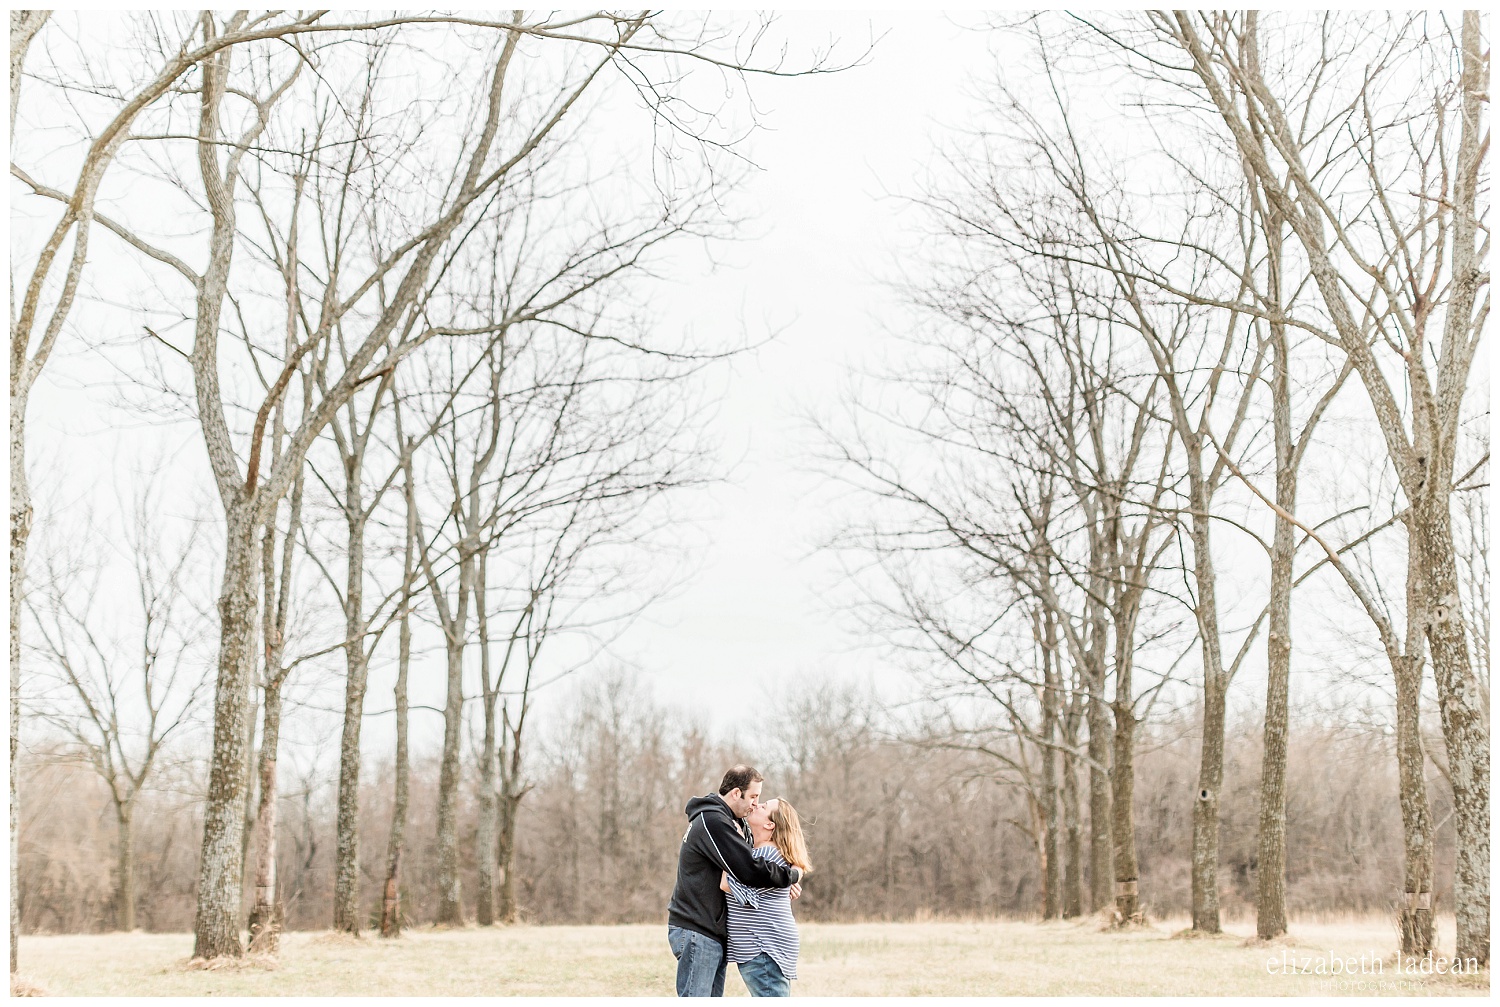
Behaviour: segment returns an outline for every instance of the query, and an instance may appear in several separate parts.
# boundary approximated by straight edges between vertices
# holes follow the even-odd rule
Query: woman
[[[797,926],[791,910],[789,889],[750,889],[725,873],[720,886],[727,893],[728,959],[735,962],[751,996],[790,996],[790,981],[795,979],[800,944]],[[747,819],[754,845],[752,855],[785,866],[800,868],[805,875],[812,870],[804,836],[796,810],[784,799],[771,799],[752,810]]]

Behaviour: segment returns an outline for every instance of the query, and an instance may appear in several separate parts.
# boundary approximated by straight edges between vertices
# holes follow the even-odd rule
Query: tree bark
[[[1045,823],[1044,855],[1043,859],[1044,919],[1056,919],[1062,916],[1062,847],[1059,823],[1059,757],[1055,746],[1058,740],[1058,691],[1054,664],[1055,648],[1055,629],[1046,613],[1037,617],[1043,624],[1041,636],[1044,679],[1042,722],[1042,736],[1046,744],[1042,745],[1041,756],[1043,781],[1041,805]]]
[[[1223,774],[1226,677],[1222,666],[1216,604],[1216,576],[1210,551],[1208,495],[1201,491],[1201,475],[1196,478],[1192,538],[1194,554],[1194,580],[1198,590],[1197,619],[1202,650],[1203,698],[1202,730],[1198,787],[1194,800],[1191,881],[1192,930],[1209,933],[1221,932],[1217,875],[1219,856],[1219,805]]]
[[[410,637],[409,620],[403,615],[401,629],[401,650],[395,687],[396,739],[394,795],[391,830],[388,842],[386,875],[383,894],[381,926],[381,936],[391,938],[399,936],[401,931],[400,873],[409,798],[409,762],[407,732],[408,704],[407,688],[410,657]]]
[[[437,838],[439,866],[439,901],[436,922],[443,925],[461,925],[463,921],[459,867],[459,840],[457,828],[457,807],[463,703],[462,680],[462,660],[465,646],[468,594],[472,575],[473,555],[466,542],[460,544],[459,577],[459,597],[452,620],[445,628],[447,664],[447,690],[444,709],[444,739],[440,769],[437,817]]]
[[[22,81],[24,61],[31,42],[44,24],[51,12],[47,10],[12,10],[10,14],[10,44],[11,48],[10,81],[12,136],[14,132]]]
[[[1064,832],[1062,828],[1062,799],[1059,786],[1059,708],[1062,704],[1059,692],[1056,659],[1058,652],[1058,631],[1048,611],[1039,615],[1043,670],[1043,697],[1041,701],[1041,736],[1046,743],[1041,748],[1041,808],[1047,829],[1043,842],[1043,918],[1054,921],[1062,917],[1062,861],[1064,857]]]
[[[253,667],[258,608],[256,595],[259,577],[254,538],[258,524],[247,501],[236,501],[227,510],[227,537],[219,608],[221,620],[221,647],[215,695],[213,747],[210,759],[198,888],[194,957],[207,958],[242,955],[239,931],[242,873],[241,839],[245,804],[246,776],[246,711]]]
[[[500,795],[497,812],[498,823],[497,834],[498,916],[501,923],[509,925],[519,921],[519,913],[515,885],[514,870],[516,822],[521,796],[507,789]]]
[[[281,705],[281,683],[273,668],[267,668],[268,679],[264,692],[262,738],[258,770],[260,791],[255,824],[256,848],[254,898],[248,926],[251,951],[273,955],[278,952],[281,923],[276,874],[278,777],[277,770]]]
[[[491,658],[489,646],[486,581],[487,574],[486,553],[480,554],[475,589],[476,626],[480,651],[481,679],[483,686],[483,737],[480,753],[480,778],[476,858],[478,870],[477,889],[477,921],[482,926],[491,926],[495,921],[495,874],[498,858],[497,836],[496,751],[496,705],[499,683],[491,681]]]
[[[500,922],[509,925],[520,921],[515,884],[515,842],[517,818],[520,803],[528,789],[521,783],[522,765],[522,741],[525,722],[529,707],[531,679],[531,656],[535,652],[528,650],[528,668],[516,720],[512,723],[509,707],[502,705],[502,739],[498,762],[500,773],[499,797],[497,811],[497,866]]]
[[[1088,687],[1089,771],[1090,837],[1090,881],[1089,912],[1097,912],[1110,903],[1113,885],[1113,854],[1110,769],[1111,763],[1111,734],[1109,710],[1104,696],[1105,684],[1104,657],[1107,633],[1102,611],[1095,620],[1093,647]]]
[[[24,435],[26,401],[24,392],[17,396],[14,370],[12,376],[10,459],[11,496],[10,501],[10,638],[9,646],[10,676],[10,951],[11,972],[16,972],[18,965],[19,904],[18,841],[19,804],[17,790],[20,713],[20,635],[22,606],[24,597],[26,552],[33,514],[25,470]]]
[[[1291,646],[1291,602],[1296,545],[1292,521],[1277,513],[1273,533],[1269,593],[1268,672],[1263,745],[1257,863],[1257,935],[1265,941],[1287,932],[1285,880],[1286,852],[1286,780]],[[1284,323],[1271,322],[1272,363],[1271,390],[1276,469],[1275,488],[1277,505],[1287,514],[1296,513],[1297,463],[1293,449],[1290,379],[1290,348]],[[1280,307],[1280,224],[1273,219],[1267,225],[1269,297]]]
[[[1080,811],[1081,796],[1078,787],[1075,757],[1069,751],[1062,755],[1063,785],[1063,805],[1065,821],[1066,849],[1064,868],[1064,902],[1062,915],[1066,919],[1079,917],[1083,911],[1082,878],[1083,857],[1082,846],[1082,827]]]
[[[404,488],[406,519],[402,612],[399,623],[398,670],[394,691],[396,725],[395,774],[392,819],[387,852],[387,862],[382,904],[381,937],[396,938],[401,933],[400,872],[409,799],[408,702],[408,678],[411,650],[410,611],[413,579],[416,575],[416,544],[414,487],[407,452],[403,467],[406,473]],[[408,450],[403,439],[403,451]],[[398,410],[398,438],[400,433]]]
[[[1133,814],[1135,716],[1132,690],[1133,652],[1135,618],[1133,608],[1117,613],[1115,623],[1115,688],[1112,709],[1114,720],[1112,782],[1112,834],[1114,851],[1115,901],[1118,925],[1140,920],[1139,875]]]
[[[1420,563],[1409,557],[1407,576],[1407,629],[1405,654],[1390,654],[1396,690],[1396,748],[1403,832],[1404,864],[1403,898],[1400,908],[1402,953],[1420,958],[1435,947],[1432,910],[1433,854],[1433,830],[1426,789],[1425,758],[1421,740],[1420,700],[1425,662],[1426,595],[1420,577]]]
[[[1436,395],[1446,414],[1427,446],[1423,491],[1412,495],[1412,526],[1430,603],[1426,631],[1433,665],[1453,793],[1457,845],[1454,881],[1457,956],[1476,959],[1482,967],[1489,964],[1489,860],[1490,841],[1488,712],[1486,698],[1469,660],[1452,539],[1451,502],[1458,410],[1467,373],[1442,366]],[[1456,359],[1471,337],[1477,340],[1473,313],[1479,286],[1487,280],[1483,256],[1476,244],[1480,170],[1488,140],[1480,122],[1482,96],[1488,95],[1489,73],[1477,9],[1462,14],[1462,123],[1455,178],[1452,250],[1453,292],[1445,313],[1444,356]]]
[[[364,640],[365,625],[362,602],[365,522],[359,472],[363,451],[345,461],[347,543],[346,628],[346,691],[341,746],[336,831],[336,854],[333,926],[335,930],[357,935],[360,929],[359,898],[359,781],[361,760],[360,745],[364,700],[368,677],[368,663]]]
[[[26,550],[33,517],[26,472],[25,419],[30,386],[27,342],[18,343],[13,313],[12,350],[10,365],[10,631],[10,909],[10,972],[18,971],[19,902],[18,841],[19,805],[17,783],[20,712],[20,628],[25,585]],[[25,56],[34,37],[45,22],[51,11],[11,11],[10,62],[12,138],[14,134]]]
[[[1457,953],[1460,958],[1475,957],[1482,966],[1489,961],[1489,746],[1487,716],[1482,693],[1470,665],[1460,608],[1447,493],[1430,495],[1413,506],[1413,521],[1430,605],[1426,629],[1437,684],[1440,713],[1452,787],[1457,844],[1454,881],[1454,898],[1457,921]]]
[[[135,930],[135,859],[133,821],[133,800],[117,805],[117,866],[116,929],[126,934]]]

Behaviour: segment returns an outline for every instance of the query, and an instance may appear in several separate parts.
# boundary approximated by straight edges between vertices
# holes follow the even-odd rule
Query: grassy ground
[[[803,924],[800,980],[793,984],[794,996],[1054,995],[1482,995],[1488,991],[1488,972],[1471,977],[1396,975],[1392,955],[1394,933],[1383,919],[1296,924],[1291,941],[1270,945],[1247,942],[1254,926],[1229,926],[1231,933],[1212,938],[1174,938],[1182,920],[1126,933],[1102,932],[1096,921],[1060,923],[974,922]],[[416,930],[396,942],[313,933],[286,934],[278,963],[251,962],[210,970],[188,968],[191,936],[153,934],[21,937],[22,977],[41,992],[53,995],[672,995],[675,967],[662,926],[520,927],[506,929]],[[1282,954],[1316,968],[1317,957],[1387,956],[1382,975],[1282,975]],[[744,996],[745,989],[730,965],[727,994]],[[1441,943],[1452,947],[1452,920]]]

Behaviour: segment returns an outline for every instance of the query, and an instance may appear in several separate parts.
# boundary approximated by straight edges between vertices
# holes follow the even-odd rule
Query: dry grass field
[[[1244,924],[1217,938],[1174,937],[1184,920],[1126,933],[1102,932],[1099,923],[947,922],[804,925],[801,976],[792,993],[803,996],[1080,995],[1482,995],[1488,992],[1488,972],[1469,977],[1395,975],[1392,930],[1382,919],[1297,924],[1292,941],[1268,946],[1248,941],[1254,925]],[[664,926],[520,927],[505,929],[418,930],[395,942],[312,933],[288,933],[278,963],[251,962],[210,970],[189,968],[190,936],[153,934],[22,937],[22,977],[42,994],[75,996],[276,995],[576,995],[671,995],[675,963],[667,947]],[[1315,969],[1317,959],[1388,956],[1381,975],[1282,975],[1282,955]],[[747,995],[731,964],[727,994]],[[1452,948],[1452,919],[1441,942]],[[1268,974],[1267,963],[1274,956],[1276,973]]]

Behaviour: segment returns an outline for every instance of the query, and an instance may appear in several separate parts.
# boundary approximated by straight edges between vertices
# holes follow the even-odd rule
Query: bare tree
[[[56,551],[45,557],[46,573],[26,599],[39,640],[38,656],[56,677],[59,688],[40,713],[83,754],[106,787],[116,826],[114,928],[128,933],[137,926],[136,814],[142,794],[153,781],[163,749],[194,722],[207,679],[197,673],[200,656],[193,651],[205,614],[193,610],[192,564],[197,560],[196,527],[181,542],[169,542],[161,527],[162,480],[157,476],[143,484],[117,548],[132,566],[128,592],[111,590],[106,563]],[[74,526],[74,543],[91,552],[110,537],[89,523]],[[134,608],[128,615],[104,601],[129,596]]]

